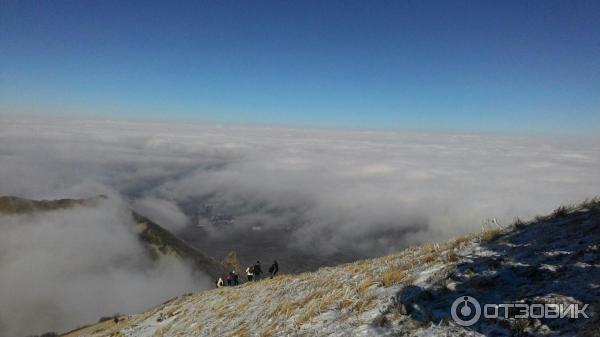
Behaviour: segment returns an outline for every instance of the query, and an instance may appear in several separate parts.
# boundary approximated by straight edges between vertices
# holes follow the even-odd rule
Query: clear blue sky
[[[199,120],[344,127],[436,129],[550,133],[594,133],[600,131],[600,1],[385,1],[136,1],[1,1],[0,6],[0,115],[59,115],[108,118]]]

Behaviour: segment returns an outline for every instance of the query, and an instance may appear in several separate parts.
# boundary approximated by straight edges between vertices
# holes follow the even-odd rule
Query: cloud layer
[[[371,131],[352,131],[188,124],[81,121],[4,120],[0,125],[0,194],[32,198],[89,197],[100,193],[129,200],[135,209],[173,230],[179,230],[190,224],[204,223],[214,236],[230,236],[233,240],[250,228],[286,230],[289,247],[327,256],[336,253],[349,253],[357,257],[381,254],[410,244],[443,239],[480,228],[484,219],[494,217],[507,224],[516,216],[527,217],[550,211],[557,206],[597,195],[600,190],[600,142],[596,139],[547,139],[538,137]],[[88,277],[95,288],[84,282],[73,287],[83,292],[89,288],[89,300],[101,298],[110,312],[119,294],[111,297],[103,290],[106,282],[123,283],[126,290],[142,281],[138,274],[131,276],[121,270],[114,273],[113,280],[93,281],[94,275],[71,275],[79,279]],[[197,214],[195,207],[210,204],[236,218],[227,228],[213,228],[208,218]],[[35,226],[53,228],[43,219],[3,219],[1,239],[18,223],[31,222],[23,236],[37,236]],[[28,276],[3,265],[0,278],[4,287]],[[85,268],[92,260],[70,260],[64,256],[67,271],[79,266]],[[2,254],[25,254],[15,246],[2,242]],[[75,230],[83,237],[102,237],[102,233],[85,236],[85,231],[95,231],[91,226]],[[50,251],[63,243],[51,240],[44,243]],[[52,263],[41,256],[34,264]],[[119,254],[132,257],[136,252],[125,250]],[[136,246],[131,242],[122,242],[119,247]],[[184,279],[181,284],[184,288],[193,284]],[[143,287],[157,289],[160,282]],[[73,247],[72,255],[83,247]],[[110,235],[127,238],[125,233]],[[31,247],[32,258],[38,253]],[[66,274],[55,276],[62,281]]]
[[[123,195],[158,221],[175,229],[184,226],[191,220],[185,217],[177,204],[200,196],[204,200],[224,207],[236,216],[234,228],[292,226],[296,245],[333,251],[349,246],[376,253],[407,243],[444,238],[477,228],[486,217],[494,217],[508,223],[515,216],[527,217],[549,211],[556,206],[596,195],[600,189],[600,146],[598,139],[578,140],[498,136],[370,131],[346,131],[188,124],[135,123],[131,122],[5,121],[0,130],[0,178],[3,182],[0,193],[36,198],[89,196],[98,193]]]
[[[211,283],[206,277],[192,274],[192,269],[176,258],[164,257],[157,262],[151,260],[133,230],[133,221],[126,207],[116,200],[105,201],[98,207],[82,207],[25,215],[0,215],[0,336],[21,336],[49,331],[66,331],[84,323],[94,322],[103,315],[111,315],[118,312],[138,312],[185,292],[209,288]]]

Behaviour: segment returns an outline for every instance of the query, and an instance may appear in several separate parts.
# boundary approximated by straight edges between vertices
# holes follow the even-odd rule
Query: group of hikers
[[[256,281],[260,280],[263,272],[261,265],[259,260],[254,265],[248,266],[245,270],[248,282]],[[236,286],[240,283],[238,274],[234,269],[225,276],[225,282],[221,276],[216,283],[217,288],[225,286]],[[268,270],[271,279],[276,275],[279,270],[278,262],[275,260]]]

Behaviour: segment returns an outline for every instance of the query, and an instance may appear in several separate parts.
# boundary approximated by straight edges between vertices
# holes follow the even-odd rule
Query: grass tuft
[[[407,276],[407,274],[405,270],[397,269],[392,269],[387,271],[386,271],[383,276],[383,285],[387,287],[401,283],[403,279]]]
[[[490,242],[496,240],[500,235],[501,234],[499,229],[486,229],[481,235],[481,240],[484,242]]]

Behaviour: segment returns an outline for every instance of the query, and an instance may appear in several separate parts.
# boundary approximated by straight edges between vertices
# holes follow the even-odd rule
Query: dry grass
[[[261,331],[259,335],[261,337],[269,337],[275,335],[275,334],[279,329],[279,327],[277,323],[276,322],[272,322],[264,327]]]
[[[358,301],[357,300],[352,308],[353,312],[354,311],[357,313],[361,313],[367,310],[374,304],[375,296],[373,295],[368,295],[368,296],[361,298]]]
[[[481,235],[481,240],[484,242],[489,242],[493,241],[499,237],[501,233],[499,229],[488,229],[484,231],[483,231]]]
[[[248,329],[247,326],[243,325],[242,325],[234,332],[233,332],[232,336],[239,337],[248,337],[250,334]]]
[[[399,269],[390,269],[383,274],[383,279],[382,281],[384,286],[388,287],[393,285],[400,284],[405,277],[407,276],[407,272],[405,270]]]
[[[271,315],[273,317],[284,317],[287,319],[292,316],[295,310],[300,308],[299,307],[297,301],[292,301],[288,299],[282,299],[275,309],[274,310]]]
[[[352,274],[356,274],[360,273],[364,271],[368,265],[372,263],[372,261],[359,260],[352,263],[350,263],[346,266],[346,270],[350,273]]]
[[[322,297],[324,291],[321,289],[317,290],[315,290],[304,297],[297,301],[296,302],[296,306],[300,308],[304,308],[307,304]],[[329,288],[331,287],[326,287]]]
[[[340,305],[341,307],[341,303],[340,299],[344,297],[344,292],[340,289],[335,289],[335,290],[329,293],[319,301],[318,306],[318,310],[322,312],[330,309],[335,306],[333,305],[339,301],[340,301]]]
[[[378,284],[378,283],[371,275],[367,275],[358,285],[356,289],[357,293],[361,295],[365,294],[369,289],[372,286]]]
[[[518,229],[523,227],[527,224],[518,217],[515,217],[513,222],[513,226]]]
[[[317,305],[312,305],[314,306],[311,306],[302,313],[301,314],[298,318],[296,318],[295,322],[297,325],[301,325],[308,321],[317,315],[318,311],[318,309]]]
[[[453,263],[458,261],[458,257],[454,251],[452,250],[450,250],[446,252],[445,257],[445,261],[449,263]]]
[[[405,285],[409,285],[413,284],[416,280],[417,278],[416,276],[411,274],[404,278],[403,282]]]
[[[471,239],[469,236],[461,236],[463,237],[459,237],[449,242],[448,247],[451,249],[459,248],[460,247]]]
[[[572,205],[561,205],[553,211],[552,216],[552,217],[556,218],[565,216],[574,211],[575,209],[576,211],[576,206]]]
[[[429,243],[424,245],[421,247],[421,253],[425,254],[429,254],[435,251],[435,248],[433,244]]]
[[[219,302],[213,309],[213,311],[216,315],[216,316],[220,318],[224,316],[227,312],[227,310],[224,303],[223,302]]]
[[[241,296],[241,291],[238,290],[240,289],[231,289],[235,291],[231,291],[228,295],[228,301],[237,301]]]
[[[580,204],[576,205],[576,209],[579,210],[596,210],[600,209],[600,197],[593,197],[595,198],[590,198],[586,199],[582,202]]]
[[[433,253],[429,253],[419,258],[419,264],[429,264],[435,261],[440,256],[438,255]]]
[[[247,310],[248,307],[250,303],[249,301],[243,301],[236,307],[238,312],[242,313]]]
[[[351,307],[354,302],[350,299],[348,298],[344,298],[339,302],[339,306],[340,310]]]
[[[171,328],[173,323],[172,323],[165,325],[166,326],[160,328],[155,332],[153,336],[156,337],[163,337]]]

